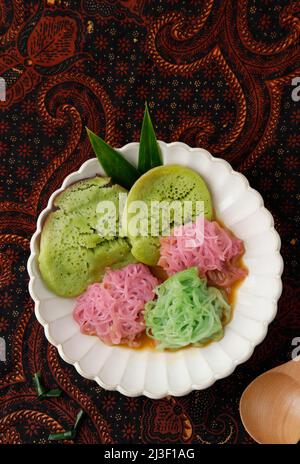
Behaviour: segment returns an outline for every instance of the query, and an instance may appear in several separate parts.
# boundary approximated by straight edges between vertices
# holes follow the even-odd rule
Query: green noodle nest
[[[229,321],[231,308],[221,291],[216,288],[207,286],[206,279],[199,278],[197,268],[192,267],[181,272],[175,274],[160,285],[156,287],[155,292],[158,298],[156,300],[147,302],[145,306],[145,311],[144,315],[146,324],[147,335],[156,340],[157,344],[156,348],[161,350],[168,349],[178,349],[191,344],[201,346],[209,341],[221,339],[224,331],[223,326]]]

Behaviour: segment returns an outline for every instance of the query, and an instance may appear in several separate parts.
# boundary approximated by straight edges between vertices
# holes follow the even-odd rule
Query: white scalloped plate
[[[245,249],[244,261],[249,270],[249,274],[238,290],[232,321],[226,326],[224,338],[203,348],[191,348],[175,352],[160,353],[149,349],[138,350],[122,347],[111,347],[104,344],[96,337],[81,334],[78,326],[71,316],[75,300],[58,297],[47,289],[41,278],[38,267],[39,239],[43,223],[51,209],[56,195],[76,181],[104,173],[96,159],[91,159],[84,163],[78,171],[71,174],[64,181],[62,187],[51,195],[47,207],[40,215],[37,222],[37,229],[31,240],[31,254],[27,264],[30,277],[29,290],[35,304],[35,315],[44,328],[46,336],[50,343],[57,347],[60,355],[65,361],[73,365],[83,377],[94,380],[102,387],[109,390],[116,390],[127,396],[145,395],[155,399],[169,395],[182,396],[193,390],[205,389],[217,380],[231,374],[237,365],[247,360],[251,355],[255,346],[263,340],[267,333],[268,325],[277,313],[277,302],[282,290],[281,276],[283,268],[283,263],[280,253],[280,239],[275,229],[272,215],[264,208],[263,201],[258,192],[250,188],[246,178],[233,170],[226,161],[212,157],[205,149],[193,148],[179,142],[168,144],[160,142],[164,164],[179,164],[188,166],[201,174],[209,186],[217,216],[240,238],[244,241]],[[137,164],[138,143],[130,143],[119,149],[130,162]]]

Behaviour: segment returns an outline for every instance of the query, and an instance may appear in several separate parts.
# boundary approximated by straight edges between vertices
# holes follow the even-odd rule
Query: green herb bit
[[[80,410],[77,415],[76,418],[75,423],[72,429],[70,430],[58,433],[54,433],[49,435],[48,438],[50,441],[55,441],[69,439],[74,440],[76,436],[80,423],[84,415],[84,411]]]
[[[62,393],[60,389],[53,389],[43,394],[43,397],[48,397],[46,398],[55,397],[60,397],[61,393]]]
[[[44,386],[41,381],[41,374],[42,373],[38,372],[33,375],[33,383],[39,399],[55,397],[59,397],[62,393],[60,389],[55,389],[47,390]]]
[[[141,173],[144,173],[153,168],[159,166],[163,164],[162,159],[161,151],[157,141],[155,133],[149,112],[148,107],[146,102],[142,126],[140,138],[138,168]]]
[[[75,423],[73,429],[73,431],[77,432],[76,431],[78,430],[80,423],[81,422],[84,415],[84,411],[82,410],[80,410],[77,415],[76,418]]]
[[[47,391],[43,385],[41,383],[41,374],[38,372],[33,375],[33,381],[35,389],[37,393],[38,398],[39,397],[43,396],[46,391]]]
[[[70,431],[67,431],[59,433],[55,433],[51,434],[48,436],[48,440],[53,441],[63,440],[68,439],[73,440],[75,437],[73,430],[68,430]]]

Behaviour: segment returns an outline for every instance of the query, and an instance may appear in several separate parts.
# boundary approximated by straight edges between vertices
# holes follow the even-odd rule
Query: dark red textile
[[[299,292],[299,194],[297,183],[300,164],[300,106],[292,79],[300,75],[299,48],[300,22],[300,2],[283,0],[188,0],[153,1],[145,0],[0,0],[0,74],[7,82],[6,102],[0,102],[0,287],[0,334],[7,342],[7,362],[0,362],[0,443],[47,443],[48,433],[71,427],[78,410],[82,407],[87,413],[75,443],[155,443],[160,442],[201,443],[252,443],[240,421],[238,409],[240,395],[251,380],[265,370],[291,358],[293,337],[300,336]],[[55,348],[49,345],[33,313],[33,305],[27,290],[28,278],[26,270],[30,238],[34,231],[37,215],[46,204],[51,193],[60,186],[65,177],[93,155],[84,128],[85,124],[116,147],[138,139],[146,99],[160,140],[169,141],[181,140],[193,146],[201,146],[232,163],[233,167],[247,176],[252,186],[262,193],[266,204],[274,216],[282,241],[282,252],[285,261],[284,288],[277,317],[271,325],[267,336],[248,362],[237,368],[231,376],[215,383],[211,388],[180,398],[171,398],[155,401],[142,397],[131,399],[114,392],[104,391],[93,382],[84,379],[70,366],[61,360]],[[31,384],[32,374],[40,370],[47,387],[60,387],[63,391],[62,398],[39,401]]]

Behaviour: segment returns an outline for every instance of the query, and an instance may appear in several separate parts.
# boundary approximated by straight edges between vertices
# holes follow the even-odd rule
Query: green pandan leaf
[[[67,431],[59,433],[55,433],[51,434],[48,436],[48,440],[52,441],[65,440],[72,440],[75,438],[75,434],[72,429]]]
[[[86,128],[91,144],[96,155],[106,174],[111,177],[114,182],[128,189],[132,188],[131,187],[140,175],[137,169],[128,162],[118,151],[111,147],[102,139],[90,130]]]
[[[33,375],[33,383],[39,399],[58,397],[61,395],[62,391],[59,389],[55,389],[47,390],[42,383],[41,376],[41,374],[42,373],[38,372]]]
[[[76,418],[75,423],[72,429],[62,432],[50,434],[47,439],[51,441],[66,440],[74,440],[78,431],[78,429],[84,415],[84,411],[80,410],[77,415]]]
[[[146,102],[140,138],[139,153],[138,168],[141,173],[144,173],[153,168],[159,166],[163,164],[162,159],[160,148],[158,144],[152,122],[150,116],[147,104]]]

